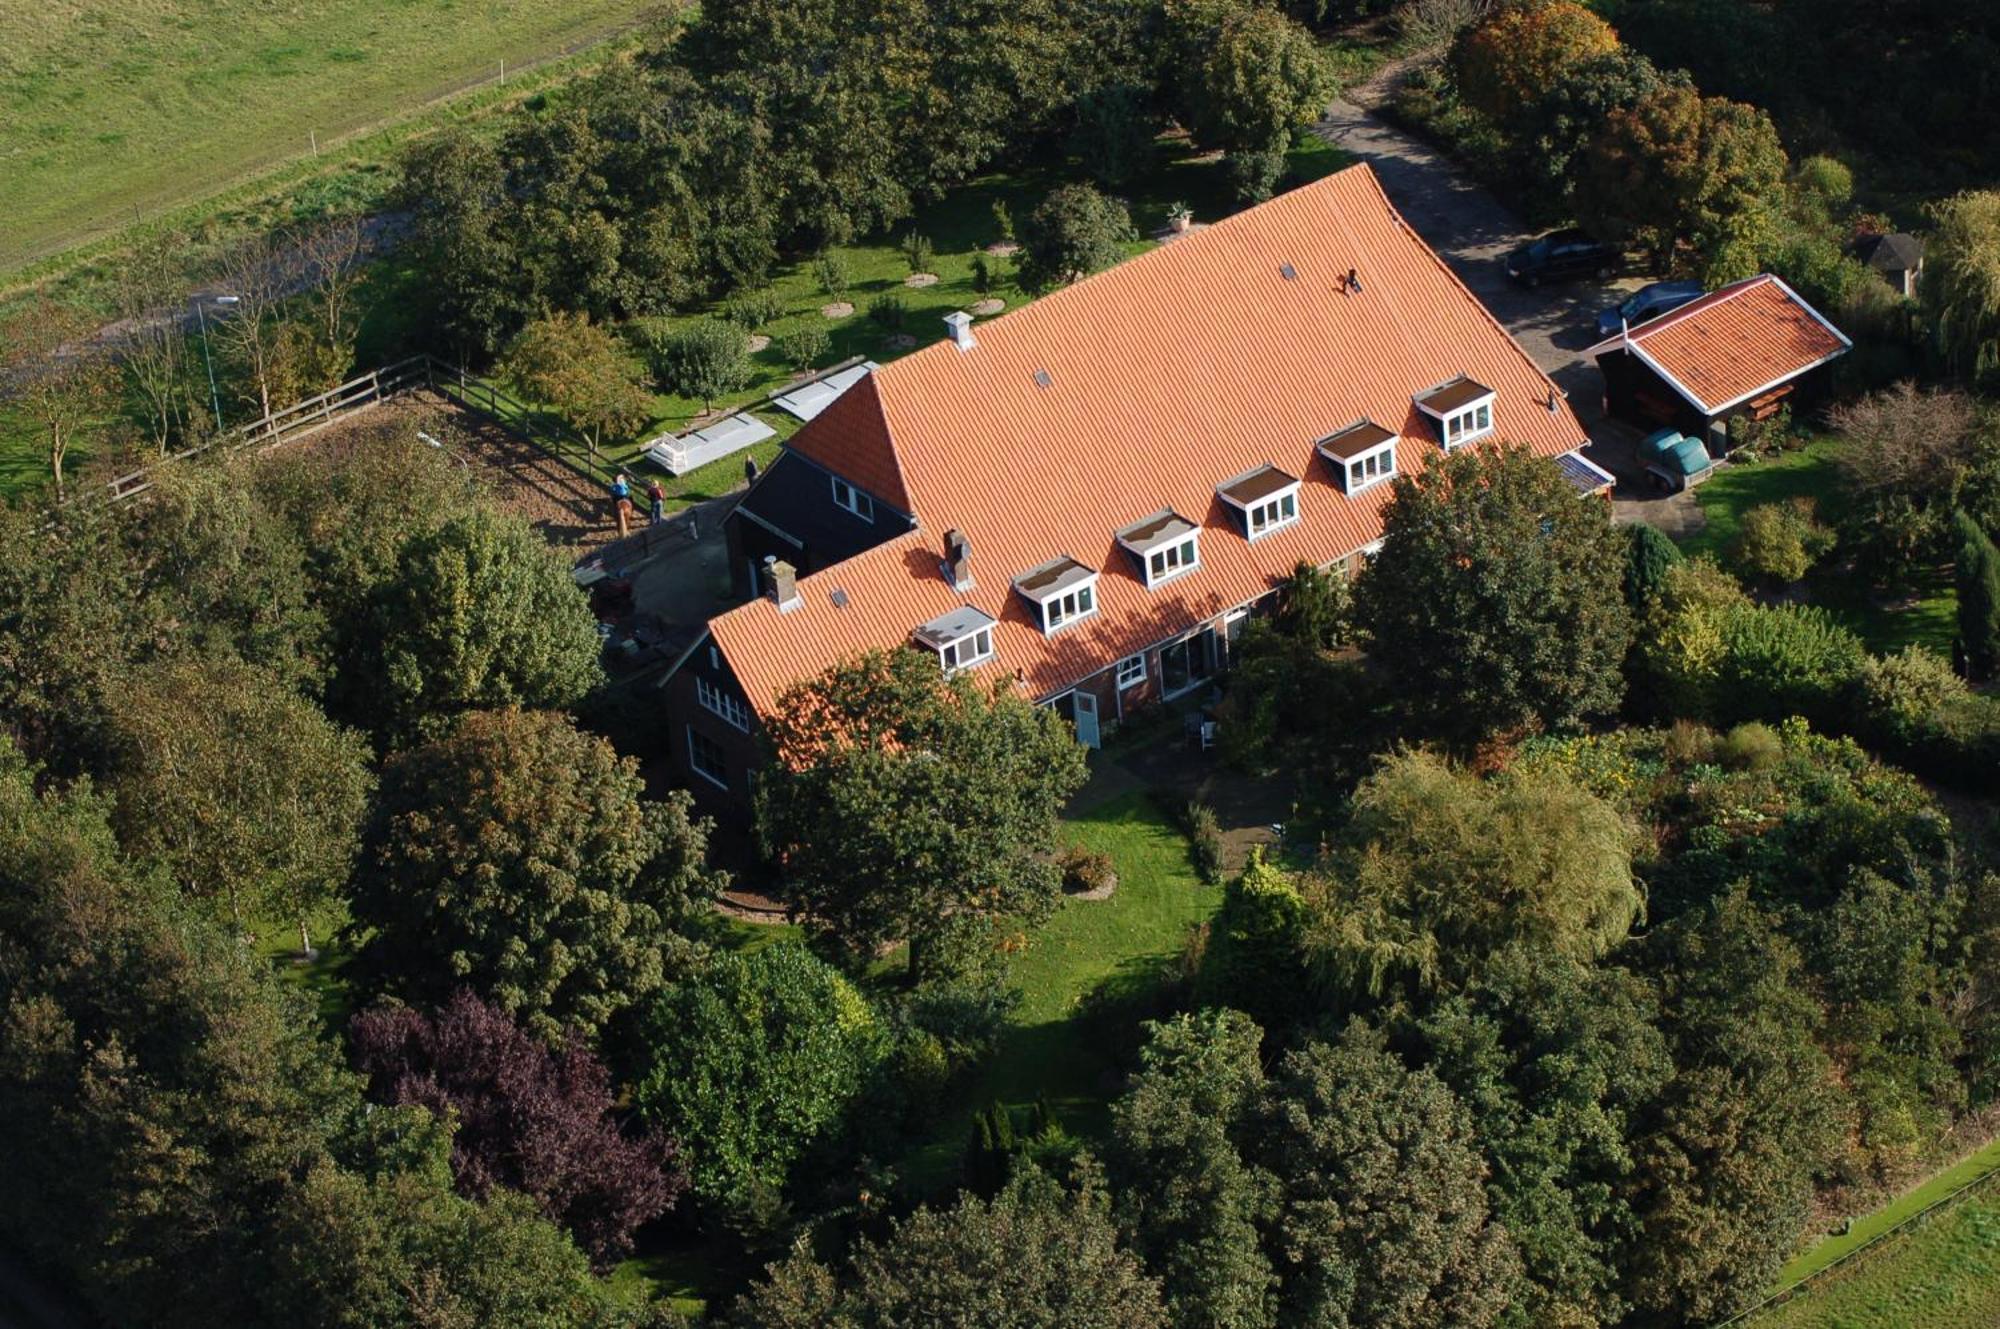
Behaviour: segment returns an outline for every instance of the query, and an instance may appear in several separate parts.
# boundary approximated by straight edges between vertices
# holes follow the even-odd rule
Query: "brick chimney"
[[[952,586],[955,591],[963,592],[972,589],[974,584],[970,566],[970,544],[966,536],[960,531],[953,529],[945,533],[945,557],[940,566],[943,576]]]
[[[774,558],[767,558],[766,565],[771,595],[780,612],[789,612],[801,606],[802,600],[797,587],[797,574],[794,565],[786,561]]]

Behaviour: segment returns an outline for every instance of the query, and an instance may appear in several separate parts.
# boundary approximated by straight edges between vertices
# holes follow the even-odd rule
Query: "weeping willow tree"
[[[1346,843],[1301,886],[1309,906],[1308,951],[1328,988],[1353,998],[1410,995],[1458,987],[1480,973],[1487,959],[1516,944],[1589,962],[1618,945],[1639,918],[1644,905],[1631,871],[1632,830],[1618,810],[1557,771],[1536,769],[1483,779],[1430,754],[1414,751],[1390,758],[1356,790]]]
[[[1972,380],[2000,368],[2000,191],[1967,191],[1932,204],[1928,210],[1935,226],[1927,242],[1919,294],[1941,358],[1953,373]]]

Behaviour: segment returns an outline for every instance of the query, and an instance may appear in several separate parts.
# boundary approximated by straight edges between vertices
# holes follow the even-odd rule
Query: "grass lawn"
[[[338,5],[299,0],[173,0],[118,4],[0,0],[0,120],[7,122],[7,170],[0,178],[0,273],[219,189],[251,173],[309,153],[311,135],[325,148],[336,137],[383,122],[511,66],[532,62],[625,25],[649,8],[650,0],[348,0]]]
[[[1927,1329],[1982,1329],[2000,1322],[2000,1196],[1989,1186],[1828,1276],[1803,1296],[1748,1321],[1756,1329],[1876,1329],[1881,1326],[1923,1326]]]
[[[1120,882],[1107,901],[1067,900],[1049,923],[1026,939],[1009,972],[1024,997],[996,1053],[967,1092],[961,1112],[949,1115],[932,1140],[915,1149],[902,1166],[904,1178],[921,1192],[953,1186],[972,1111],[997,1099],[1018,1109],[1044,1097],[1069,1131],[1086,1137],[1100,1135],[1108,1124],[1106,1075],[1117,1071],[1116,1055],[1127,1033],[1120,1018],[1125,1009],[1138,1009],[1165,981],[1192,927],[1213,915],[1222,892],[1202,885],[1190,866],[1187,839],[1145,794],[1136,793],[1113,800],[1065,826],[1069,838],[1113,858]],[[1102,1018],[1092,1008],[1105,1002]]]
[[[2000,1168],[2000,1140],[1996,1140],[1937,1173],[1884,1206],[1856,1219],[1848,1233],[1824,1238],[1792,1260],[1780,1272],[1776,1285],[1786,1287],[1816,1273],[1885,1231],[1974,1180]]]
[[[321,1019],[328,1030],[339,1034],[356,1008],[357,997],[347,972],[354,954],[338,945],[336,933],[347,917],[344,905],[315,914],[309,922],[316,957],[309,962],[301,960],[297,920],[256,920],[249,927],[255,935],[255,950],[275,967],[283,983],[301,990],[314,1000]]]
[[[1813,500],[1823,521],[1835,518],[1839,500],[1839,478],[1835,457],[1840,441],[1824,434],[1777,456],[1728,464],[1694,492],[1706,526],[1680,542],[1686,554],[1707,554],[1728,568],[1744,513],[1756,506],[1805,498]],[[1862,638],[1871,650],[1885,654],[1916,643],[1948,658],[1956,627],[1956,600],[1948,569],[1931,569],[1921,576],[1907,599],[1890,603],[1879,598],[1863,580],[1832,567],[1809,576],[1806,584],[1811,602],[1824,608]]]

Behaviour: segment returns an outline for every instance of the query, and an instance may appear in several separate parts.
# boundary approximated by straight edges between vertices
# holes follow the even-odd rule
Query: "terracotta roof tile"
[[[1846,352],[1851,343],[1780,279],[1764,274],[1715,291],[1623,336],[1624,342],[1635,347],[1682,390],[1698,408],[1713,414]]]
[[[1495,437],[1553,457],[1584,443],[1584,428],[1535,364],[1397,214],[1367,166],[1353,166],[980,325],[972,351],[942,341],[875,371],[790,444],[889,500],[906,491],[920,528],[803,580],[803,607],[781,616],[767,600],[745,604],[710,625],[754,705],[768,711],[783,688],[860,649],[907,644],[915,628],[966,603],[995,616],[996,677],[1020,672],[1027,694],[1046,697],[1130,654],[1268,592],[1301,560],[1329,563],[1377,539],[1390,485],[1344,496],[1315,442],[1363,418],[1398,431],[1397,470],[1415,474],[1439,448],[1412,395],[1463,374],[1495,389]],[[1100,570],[1098,613],[1045,637],[1012,580],[1064,555]],[[1149,591],[1115,533],[1166,509],[1201,525],[1200,568]],[[1303,478],[1300,520],[1250,542],[1215,486],[1268,462]],[[943,533],[955,527],[971,539],[974,588],[959,595],[939,575]],[[1344,293],[1341,278],[1357,268],[1363,292]]]

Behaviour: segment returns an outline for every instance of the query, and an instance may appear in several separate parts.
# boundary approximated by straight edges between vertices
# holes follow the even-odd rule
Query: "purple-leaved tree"
[[[614,1119],[608,1073],[602,1063],[574,1036],[552,1051],[500,1010],[462,989],[431,1016],[403,1006],[379,1006],[354,1016],[349,1030],[356,1067],[369,1078],[371,1097],[392,1105],[420,1104],[442,1117],[451,1109],[458,1118],[451,1159],[458,1188],[478,1198],[496,1184],[531,1196],[546,1216],[567,1228],[601,1271],[631,1249],[635,1228],[669,1209],[686,1185],[675,1144],[654,1130],[636,1138],[623,1133]]]

